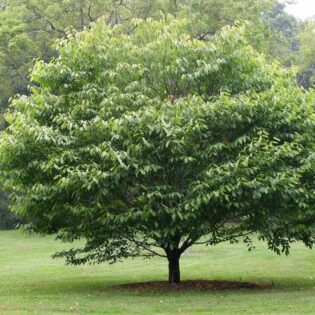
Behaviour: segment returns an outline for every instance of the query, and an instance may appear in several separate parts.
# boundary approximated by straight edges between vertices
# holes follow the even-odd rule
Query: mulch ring
[[[250,282],[232,281],[206,280],[185,280],[178,284],[174,284],[172,285],[165,281],[156,281],[137,283],[133,283],[121,285],[120,287],[130,289],[136,292],[152,291],[156,292],[171,291],[196,290],[206,291],[207,290],[240,290],[244,289],[251,290],[261,290],[268,289],[272,288],[272,285],[258,284]]]

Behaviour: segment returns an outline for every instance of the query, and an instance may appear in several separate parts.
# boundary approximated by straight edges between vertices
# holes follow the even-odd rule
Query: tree
[[[299,33],[301,26],[301,22],[294,17],[295,16],[289,14],[285,11],[286,3],[282,2],[276,2],[271,10],[264,17],[267,24],[270,30],[270,35],[268,39],[268,49],[265,50],[274,57],[281,61],[281,63],[287,67],[289,67],[296,64],[296,53],[299,49],[298,33]]]
[[[10,229],[13,227],[20,225],[24,222],[18,217],[13,213],[9,211],[9,199],[7,195],[1,190],[0,193],[0,229]]]
[[[251,247],[250,234],[257,233],[273,251],[288,253],[291,241],[301,240],[310,248],[314,241],[314,125],[313,94],[299,89],[292,74],[275,65],[267,65],[264,58],[249,46],[244,35],[244,27],[227,27],[207,41],[197,40],[186,34],[187,22],[168,17],[160,21],[134,21],[134,31],[127,36],[120,26],[111,27],[101,22],[95,24],[92,29],[69,37],[59,43],[59,56],[48,63],[38,62],[32,73],[31,96],[15,98],[6,119],[10,125],[1,135],[0,156],[0,171],[6,187],[15,191],[13,210],[19,215],[27,217],[32,231],[44,234],[56,234],[59,239],[70,241],[82,238],[86,240],[85,247],[57,253],[72,264],[112,262],[128,257],[160,255],[169,260],[169,283],[180,282],[179,259],[183,252],[194,244],[214,245],[224,241],[237,241],[240,237]]]
[[[299,36],[300,44],[300,49],[298,53],[298,65],[299,69],[298,80],[299,83],[306,88],[310,88],[310,86],[314,86],[315,82],[315,26],[314,22],[309,21],[309,22],[305,24],[304,29],[300,32]]]

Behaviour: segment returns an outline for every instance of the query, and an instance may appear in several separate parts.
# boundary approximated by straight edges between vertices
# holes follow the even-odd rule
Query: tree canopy
[[[286,58],[281,56],[282,53],[286,54],[286,47],[281,43],[281,54],[277,48],[278,39],[282,33],[276,30],[277,39],[272,39],[273,47],[270,51],[268,42],[271,38],[270,33],[276,23],[270,23],[265,19],[277,0],[244,0],[240,1],[228,0],[224,1],[216,0],[206,0],[200,1],[182,0],[178,1],[170,0],[79,0],[0,0],[0,110],[7,108],[8,100],[17,93],[22,94],[28,93],[28,81],[29,70],[33,65],[34,59],[42,59],[47,61],[57,53],[52,47],[57,39],[66,38],[68,31],[80,31],[98,19],[104,17],[106,23],[111,25],[123,24],[129,32],[132,28],[131,22],[133,18],[146,18],[151,17],[158,20],[162,14],[172,14],[181,18],[189,18],[192,22],[189,32],[192,36],[203,38],[213,34],[225,25],[232,25],[236,20],[247,20],[253,23],[249,33],[252,45],[267,53],[271,52],[282,60]],[[271,25],[270,30],[267,25]]]
[[[314,35],[307,23],[300,21],[285,11],[286,1],[268,0],[244,0],[240,1],[230,0],[157,0],[39,0],[0,0],[0,130],[6,126],[3,116],[11,98],[16,94],[29,95],[29,69],[33,67],[34,60],[40,59],[47,62],[53,57],[57,56],[57,52],[54,46],[56,40],[66,38],[68,33],[82,31],[100,18],[107,24],[111,25],[122,24],[126,33],[132,32],[134,27],[132,20],[136,18],[159,20],[163,15],[171,14],[179,18],[186,18],[191,21],[185,30],[191,37],[206,41],[217,31],[227,25],[233,25],[237,20],[242,21],[246,20],[250,25],[244,34],[255,49],[265,54],[270,61],[275,58],[286,67],[296,66],[298,70],[297,80],[304,88],[310,88],[313,81],[313,68],[311,51]],[[0,209],[3,224],[8,225],[12,215],[6,211],[6,204],[5,197],[1,194],[0,199],[3,203]]]
[[[127,257],[160,255],[169,258],[169,282],[180,282],[179,258],[186,249],[196,243],[215,244],[225,241],[236,241],[241,237],[250,246],[252,232],[267,241],[269,248],[277,252],[288,252],[291,241],[302,240],[308,247],[314,243],[314,95],[299,88],[292,73],[275,64],[268,65],[263,57],[247,43],[244,26],[227,27],[206,41],[194,39],[184,31],[189,27],[188,21],[167,17],[159,21],[135,20],[133,33],[126,34],[120,25],[110,26],[100,21],[89,30],[74,34],[59,42],[58,49],[59,56],[47,63],[38,61],[32,73],[31,95],[14,98],[6,118],[10,126],[1,134],[0,149],[0,170],[6,186],[14,192],[14,212],[28,218],[31,230],[45,234],[57,234],[58,238],[68,241],[82,238],[86,240],[85,246],[56,254],[65,257],[69,263],[76,264],[108,261],[113,262]]]

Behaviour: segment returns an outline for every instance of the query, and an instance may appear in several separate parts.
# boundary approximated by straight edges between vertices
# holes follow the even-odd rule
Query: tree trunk
[[[169,269],[169,283],[172,284],[176,284],[180,283],[180,267],[179,263],[180,255],[177,253],[172,253],[168,255]]]

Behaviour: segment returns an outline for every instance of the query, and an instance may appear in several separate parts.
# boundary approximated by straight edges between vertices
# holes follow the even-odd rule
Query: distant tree
[[[21,220],[13,213],[8,210],[9,206],[9,200],[7,195],[2,191],[0,191],[0,229],[9,229],[21,223]]]
[[[296,53],[299,49],[299,42],[298,35],[300,31],[302,23],[297,20],[294,16],[289,14],[285,11],[286,3],[282,2],[276,2],[273,7],[264,17],[266,23],[270,31],[268,38],[267,44],[268,48],[266,50],[271,56],[279,60],[284,66],[289,67],[296,64]]]
[[[300,48],[297,59],[299,68],[298,80],[300,84],[306,88],[308,88],[313,85],[315,87],[315,22],[308,22],[300,33],[299,36],[300,44]]]
[[[169,283],[180,282],[179,259],[183,252],[192,245],[202,243],[212,245],[225,241],[235,241],[242,237],[251,247],[250,234],[256,233],[276,252],[288,252],[291,241],[302,240],[309,248],[313,243],[315,215],[314,208],[314,95],[298,88],[292,75],[275,65],[267,65],[263,57],[250,47],[243,35],[244,28],[225,28],[208,41],[194,40],[183,31],[187,26],[184,21],[169,18],[160,21],[134,22],[137,26],[131,35],[124,34],[119,26],[111,27],[99,22],[92,29],[70,37],[59,45],[59,57],[48,63],[38,62],[32,74],[33,85],[30,96],[15,99],[6,117],[10,125],[1,135],[0,148],[0,173],[7,187],[16,191],[13,208],[16,213],[28,218],[31,231],[55,235],[66,242],[82,238],[86,240],[85,246],[56,254],[65,258],[72,264],[112,262],[128,257],[157,255],[167,257],[169,264]]]

